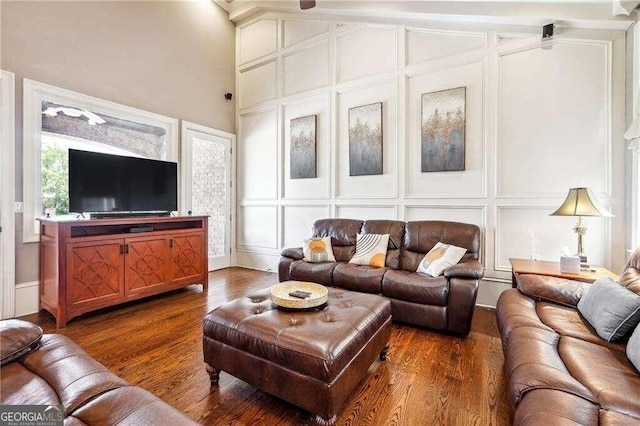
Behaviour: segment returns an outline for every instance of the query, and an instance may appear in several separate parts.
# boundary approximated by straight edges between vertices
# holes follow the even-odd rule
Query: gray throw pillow
[[[628,358],[640,373],[640,326],[637,326],[635,330],[629,340],[627,345],[626,352]]]
[[[622,338],[640,322],[640,296],[620,285],[610,278],[601,278],[594,282],[587,290],[578,303],[577,308],[584,317],[595,329],[599,336],[610,342]]]

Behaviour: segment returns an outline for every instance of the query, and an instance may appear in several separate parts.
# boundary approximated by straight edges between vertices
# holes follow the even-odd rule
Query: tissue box
[[[576,256],[562,256],[560,262],[560,269],[562,273],[566,273],[579,274],[580,272],[580,257]]]

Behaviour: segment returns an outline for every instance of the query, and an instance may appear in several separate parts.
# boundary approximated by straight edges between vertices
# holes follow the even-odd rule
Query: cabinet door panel
[[[160,291],[158,287],[167,284],[168,271],[170,266],[169,247],[168,239],[163,236],[158,237],[150,236],[151,237],[130,238],[125,240],[127,246],[125,258],[125,271],[126,293],[130,295],[135,293],[154,292]]]
[[[98,305],[103,305],[112,301],[122,299],[124,295],[124,274],[122,268],[122,260],[121,247],[124,240],[118,239],[98,242],[70,243],[66,246],[68,266],[67,291],[66,297],[68,306],[80,308],[85,306]]]
[[[174,237],[172,245],[172,283],[176,284],[180,282],[202,277],[205,272],[205,268],[204,237],[202,233],[197,234]]]

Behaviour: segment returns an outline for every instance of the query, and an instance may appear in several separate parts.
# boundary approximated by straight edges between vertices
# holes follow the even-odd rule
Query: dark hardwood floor
[[[56,330],[54,318],[45,311],[21,318],[40,324],[47,333],[55,332],[69,336],[92,356],[122,378],[151,392],[202,424],[221,425],[290,425],[313,424],[314,417],[290,404],[262,392],[223,372],[220,377],[220,388],[211,387],[202,354],[202,320],[205,314],[217,306],[251,291],[276,284],[278,275],[239,268],[231,268],[210,273],[208,294],[203,294],[199,285],[149,299],[84,315],[71,321],[66,328]],[[465,339],[408,326],[394,324],[387,361],[373,364],[369,374],[356,389],[338,417],[338,425],[509,425],[509,412],[504,390],[503,357],[493,309],[476,308],[471,332]]]

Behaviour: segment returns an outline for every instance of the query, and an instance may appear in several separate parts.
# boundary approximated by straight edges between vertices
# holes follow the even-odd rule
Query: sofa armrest
[[[300,246],[295,248],[286,248],[282,250],[281,255],[282,256],[291,258],[295,260],[302,260],[304,257],[303,250]]]
[[[479,261],[475,260],[466,260],[466,261],[459,263],[448,268],[444,272],[444,276],[447,278],[471,278],[478,279],[483,278],[484,274],[484,268]]]
[[[447,316],[447,330],[461,335],[467,335],[470,331],[478,288],[479,283],[478,279],[462,278],[449,278],[449,292],[446,310]]]
[[[572,280],[548,276],[529,274],[522,274],[517,276],[517,287],[520,292],[536,300],[547,301],[558,304],[572,307],[576,307],[580,299],[590,284]]]

